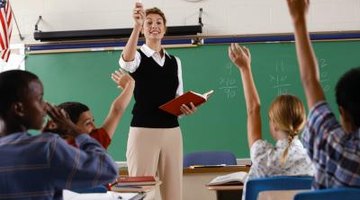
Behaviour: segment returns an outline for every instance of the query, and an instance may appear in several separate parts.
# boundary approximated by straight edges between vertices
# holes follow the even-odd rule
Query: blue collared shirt
[[[316,171],[313,186],[315,189],[344,187],[360,187],[360,129],[347,135],[331,111],[328,104],[325,102],[320,102],[311,109],[308,118],[308,122],[303,137],[304,146],[307,148],[309,156],[313,160]]]
[[[79,149],[72,147],[56,134],[48,133],[33,136],[28,133],[21,132],[5,136],[0,138],[0,199],[34,199],[39,200],[62,199],[62,189],[71,189],[91,187],[112,182],[117,177],[117,169],[112,159],[98,143],[86,134],[79,135],[76,139]]]

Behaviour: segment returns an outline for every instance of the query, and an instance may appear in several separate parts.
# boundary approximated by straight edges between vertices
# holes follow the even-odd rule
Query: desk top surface
[[[216,186],[207,186],[206,185],[207,189],[212,190],[241,190],[243,189],[243,185],[220,185]]]
[[[189,168],[185,168],[183,169],[183,173],[184,175],[188,174],[192,174],[211,173],[227,173],[243,171],[248,172],[250,168],[250,166],[244,165],[232,165],[230,166],[211,167],[206,167]],[[122,167],[124,168],[120,168],[120,175],[128,175],[128,171],[126,167]]]

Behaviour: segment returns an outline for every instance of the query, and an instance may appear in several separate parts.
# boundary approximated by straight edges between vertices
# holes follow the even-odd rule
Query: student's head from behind
[[[292,95],[280,95],[273,101],[270,107],[269,111],[270,127],[272,136],[277,140],[286,138],[288,141],[288,145],[279,160],[282,165],[286,162],[289,149],[293,140],[295,136],[297,136],[304,127],[306,120],[306,114],[304,106],[300,99]]]
[[[285,94],[287,95],[281,95],[276,98],[272,103],[269,110],[269,119],[271,132],[273,136],[276,140],[280,139],[284,136],[291,139],[298,135],[303,128],[305,124],[306,119],[306,115],[304,106],[300,99],[292,95]]]
[[[9,134],[15,131],[25,131],[28,129],[41,129],[46,115],[46,104],[43,99],[43,85],[37,76],[31,72],[19,70],[12,70],[0,73],[0,116],[2,119],[6,130],[5,134]]]
[[[358,67],[350,70],[343,75],[339,80],[336,86],[336,100],[340,111],[341,119],[341,123],[343,127],[346,132],[353,132],[358,129],[359,129],[360,125],[360,94],[359,90],[360,82],[360,67]]]
[[[89,133],[95,129],[96,127],[95,128],[94,118],[88,106],[79,102],[65,102],[57,106],[62,109],[63,109],[67,112],[69,116],[71,121],[79,128],[80,128],[82,132],[87,133]]]
[[[166,19],[164,14],[159,8],[155,7],[148,9],[145,10],[145,19],[143,27],[143,33],[146,39],[161,39],[163,38],[166,31]]]

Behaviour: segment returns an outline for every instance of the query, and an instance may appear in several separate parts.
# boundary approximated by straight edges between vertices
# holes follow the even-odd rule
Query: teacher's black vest
[[[154,61],[152,57],[147,57],[140,49],[141,59],[140,64],[136,71],[131,74],[135,81],[135,88],[134,93],[135,103],[132,111],[133,117],[131,123],[132,127],[161,128],[171,128],[179,126],[177,117],[167,113],[159,109],[159,106],[176,97],[176,91],[179,85],[178,74],[178,68],[176,58],[172,56],[165,55],[165,61],[164,66],[160,66]]]

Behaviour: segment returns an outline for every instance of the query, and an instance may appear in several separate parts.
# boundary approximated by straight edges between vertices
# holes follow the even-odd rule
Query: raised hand
[[[249,48],[247,48],[236,43],[231,43],[228,49],[228,54],[230,59],[239,69],[244,68],[250,68],[251,62],[251,55],[248,49]]]
[[[287,0],[287,2],[290,14],[292,18],[294,23],[297,22],[302,21],[300,20],[305,20],[306,15],[309,7],[310,1],[308,0]]]
[[[119,87],[123,89],[129,85],[130,84],[132,84],[132,86],[135,82],[133,78],[127,73],[122,71],[123,70],[118,70],[111,74],[112,81],[113,80],[118,86]]]
[[[145,19],[145,10],[144,12],[143,4],[139,2],[136,2],[135,7],[133,10],[133,16],[135,23],[136,26],[142,27]]]

